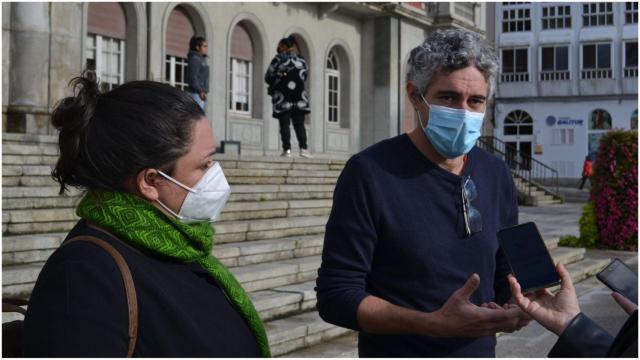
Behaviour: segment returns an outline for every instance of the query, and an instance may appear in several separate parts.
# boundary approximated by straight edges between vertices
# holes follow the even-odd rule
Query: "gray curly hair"
[[[496,76],[498,69],[498,60],[494,50],[481,38],[476,34],[467,30],[454,28],[438,29],[430,33],[421,45],[413,49],[408,60],[408,70],[406,76],[407,83],[413,83],[423,94],[432,83],[438,73],[442,72],[446,74],[459,69],[465,68],[471,65],[475,66],[484,76],[488,83],[490,98],[495,87]]]

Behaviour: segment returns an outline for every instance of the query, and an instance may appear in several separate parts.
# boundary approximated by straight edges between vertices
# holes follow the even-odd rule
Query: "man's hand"
[[[557,263],[556,270],[562,281],[561,289],[556,295],[552,295],[547,289],[541,289],[531,294],[523,295],[520,286],[515,277],[511,273],[509,276],[509,282],[514,299],[517,305],[526,313],[546,328],[558,335],[562,333],[574,317],[580,313],[580,308],[570,275],[561,263]]]
[[[480,306],[484,308],[495,309],[518,309],[518,321],[515,328],[511,329],[506,329],[502,332],[510,332],[517,331],[526,326],[533,320],[528,314],[521,310],[517,304],[510,303],[506,303],[503,307],[499,305],[494,302],[485,303]]]
[[[200,95],[200,97],[204,102],[207,98],[207,94],[204,92],[200,92],[199,97]]]
[[[478,289],[481,280],[477,274],[473,274],[461,288],[454,292],[443,306],[433,314],[438,318],[439,325],[438,329],[431,329],[436,332],[431,336],[448,337],[477,337],[493,335],[497,332],[503,331],[510,332],[520,328],[522,321],[520,315],[521,311],[515,307],[505,308],[492,304],[496,306],[477,306],[470,302],[470,296]]]

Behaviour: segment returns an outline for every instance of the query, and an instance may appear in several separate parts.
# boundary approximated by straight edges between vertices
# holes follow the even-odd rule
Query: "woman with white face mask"
[[[63,194],[68,185],[88,190],[75,210],[80,219],[63,244],[47,261],[34,288],[25,320],[24,355],[36,357],[122,357],[126,355],[150,357],[256,357],[270,355],[263,325],[249,298],[235,278],[212,254],[214,231],[211,222],[216,220],[229,196],[230,188],[219,164],[212,159],[216,146],[209,122],[200,108],[187,94],[168,85],[149,81],[138,81],[124,84],[109,92],[101,93],[93,76],[75,78],[72,83],[77,95],[62,100],[53,112],[52,123],[59,131],[60,158],[52,174]],[[133,288],[129,286],[112,256],[95,243],[74,240],[92,237],[113,247],[123,258],[132,274]]]

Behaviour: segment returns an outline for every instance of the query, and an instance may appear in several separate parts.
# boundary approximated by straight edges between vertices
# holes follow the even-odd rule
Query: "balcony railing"
[[[529,73],[527,72],[518,72],[514,73],[505,73],[501,74],[501,82],[528,82],[529,80]]]
[[[543,81],[547,81],[566,80],[570,80],[570,72],[568,71],[542,71],[540,74],[540,80]]]
[[[638,68],[636,67],[634,68],[625,68],[623,72],[625,78],[638,77]]]
[[[582,70],[581,74],[581,78],[584,79],[603,79],[612,78],[612,70],[610,69],[596,70],[598,69],[590,69],[588,70]]]

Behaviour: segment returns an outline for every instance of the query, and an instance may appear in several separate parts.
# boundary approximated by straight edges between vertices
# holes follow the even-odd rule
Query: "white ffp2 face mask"
[[[188,187],[159,170],[158,171],[163,177],[189,192],[188,193],[180,209],[178,215],[159,200],[156,200],[162,207],[181,221],[185,223],[189,223],[207,221],[211,222],[216,220],[224,207],[231,193],[230,187],[219,164],[215,163],[203,176],[193,188]]]

